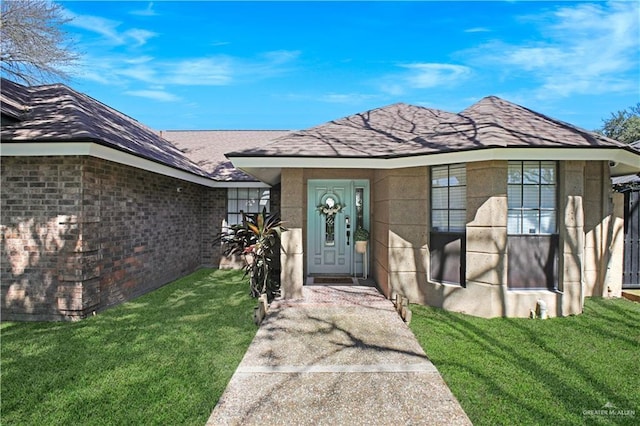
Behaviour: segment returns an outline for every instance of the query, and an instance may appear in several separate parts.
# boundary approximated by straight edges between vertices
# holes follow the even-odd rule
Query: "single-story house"
[[[211,243],[224,224],[238,221],[241,211],[278,210],[289,231],[282,235],[281,280],[284,297],[299,297],[308,277],[368,274],[386,295],[400,294],[416,302],[481,316],[526,316],[540,299],[546,302],[551,317],[581,313],[584,296],[620,295],[621,277],[621,209],[616,209],[609,177],[640,172],[640,155],[622,144],[491,96],[457,114],[398,103],[297,132],[227,131],[153,131],[135,120],[64,85],[25,87],[2,79],[1,182],[2,269],[1,273],[2,319],[58,319],[81,318],[161,286],[204,265],[225,266],[220,247]],[[353,235],[360,226],[372,231],[367,252],[355,252]]]
[[[359,275],[368,272],[388,298],[398,293],[410,301],[484,317],[526,317],[542,300],[550,317],[582,313],[584,296],[621,295],[621,220],[620,197],[614,197],[609,176],[640,172],[640,155],[627,145],[554,119],[496,97],[486,97],[458,114],[399,103],[338,119],[316,127],[282,136],[263,146],[226,154],[235,166],[264,182],[281,185],[281,216],[290,231],[283,234],[281,265],[282,290],[285,297],[299,297],[308,276],[331,274]],[[353,250],[352,234],[359,226],[370,230],[370,249],[362,256]]]

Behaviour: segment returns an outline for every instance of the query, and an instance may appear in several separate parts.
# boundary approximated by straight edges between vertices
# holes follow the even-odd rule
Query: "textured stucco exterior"
[[[371,276],[387,298],[398,293],[415,303],[425,304],[483,317],[527,317],[540,299],[546,303],[549,316],[563,316],[581,313],[585,296],[617,296],[620,290],[618,256],[621,222],[619,209],[613,211],[607,161],[562,161],[558,163],[558,219],[559,239],[558,262],[558,290],[515,290],[508,287],[507,182],[507,161],[467,162],[466,286],[439,283],[429,280],[430,182],[429,166],[382,170],[312,169],[283,169],[282,174],[282,216],[291,231],[284,235],[282,261],[282,282],[284,297],[298,297],[306,276],[305,255],[306,233],[306,183],[308,179],[371,179]]]
[[[204,265],[217,265],[221,249],[212,243],[226,213],[226,190],[209,188],[97,158],[80,156],[50,157],[10,157],[2,156],[2,254],[1,287],[3,320],[48,320],[81,318],[157,288]]]

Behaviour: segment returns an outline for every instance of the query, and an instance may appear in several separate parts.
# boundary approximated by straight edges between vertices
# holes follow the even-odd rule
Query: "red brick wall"
[[[204,265],[215,265],[220,252],[211,242],[225,215],[226,190],[208,188],[138,169],[90,157],[3,157],[1,167],[2,184],[1,227],[3,237],[1,247],[1,272],[2,318],[37,320],[81,318],[155,289]]]

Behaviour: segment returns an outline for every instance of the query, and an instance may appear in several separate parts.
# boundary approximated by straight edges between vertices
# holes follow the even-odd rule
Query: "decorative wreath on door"
[[[331,218],[342,210],[345,207],[337,201],[332,195],[324,196],[324,202],[316,207],[319,213],[327,217],[327,218]]]

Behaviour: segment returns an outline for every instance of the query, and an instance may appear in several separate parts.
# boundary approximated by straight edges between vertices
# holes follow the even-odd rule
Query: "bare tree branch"
[[[62,6],[46,0],[6,0],[1,2],[0,36],[0,70],[4,76],[30,85],[57,79],[67,80],[69,76],[65,70],[75,65],[79,58],[68,35],[63,29],[63,25],[71,20],[65,16]]]

